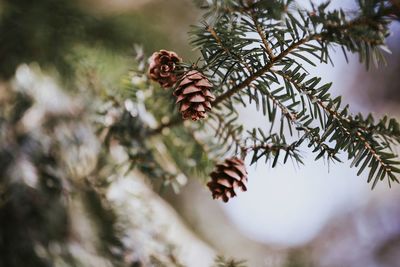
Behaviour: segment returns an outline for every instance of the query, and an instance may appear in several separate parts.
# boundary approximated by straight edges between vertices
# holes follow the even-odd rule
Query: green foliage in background
[[[48,69],[54,68],[64,76],[70,77],[76,72],[75,68],[84,55],[77,56],[80,47],[85,46],[92,48],[103,48],[113,51],[114,54],[131,55],[134,43],[142,43],[148,52],[159,48],[159,43],[168,44],[168,39],[158,30],[153,27],[147,27],[148,23],[145,18],[146,14],[137,14],[132,11],[128,14],[121,14],[117,16],[108,16],[82,9],[77,0],[41,0],[37,1],[23,0],[4,0],[0,3],[1,7],[0,28],[1,35],[0,40],[0,77],[4,79],[10,78],[19,64],[34,61]]]
[[[245,262],[246,261],[239,261],[232,259],[226,259],[226,258],[222,256],[218,256],[215,261],[216,261],[215,266],[213,267],[246,267]]]

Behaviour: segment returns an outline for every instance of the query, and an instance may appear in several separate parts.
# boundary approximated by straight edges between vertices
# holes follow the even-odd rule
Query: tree
[[[330,95],[331,83],[321,85],[321,77],[311,77],[307,70],[330,62],[331,47],[341,47],[346,58],[347,53],[357,53],[367,67],[384,61],[385,43],[391,22],[399,19],[399,2],[395,0],[359,0],[359,11],[330,10],[328,2],[305,9],[292,0],[227,0],[195,1],[205,12],[202,24],[194,27],[190,33],[191,44],[202,56],[193,63],[184,62],[177,53],[165,50],[155,52],[148,63],[148,47],[135,46],[136,62],[131,62],[132,69],[111,86],[107,77],[100,77],[96,58],[106,51],[126,51],[135,40],[132,34],[120,34],[121,21],[94,15],[83,11],[76,1],[12,1],[1,2],[0,25],[2,35],[0,42],[1,59],[0,68],[1,85],[0,100],[0,242],[1,266],[183,266],[182,259],[160,230],[144,241],[132,234],[131,229],[143,229],[153,217],[137,208],[136,215],[144,220],[136,220],[123,213],[128,209],[114,198],[124,185],[117,187],[124,178],[144,175],[151,180],[154,188],[172,187],[177,192],[188,176],[206,179],[214,197],[227,201],[237,193],[237,187],[246,190],[247,175],[245,165],[246,157],[253,164],[262,160],[275,167],[279,161],[285,163],[289,160],[302,164],[302,157],[299,148],[305,141],[318,158],[332,163],[341,161],[339,154],[345,154],[360,173],[369,168],[368,182],[374,187],[379,181],[398,182],[399,162],[394,151],[400,140],[400,128],[397,120],[386,117],[376,121],[371,115],[350,114],[348,106],[343,106],[341,98]],[[253,106],[266,121],[265,128],[247,129],[238,122],[239,107]],[[218,257],[215,266],[242,266],[244,262]],[[60,86],[48,75],[61,76]],[[212,250],[193,240],[210,255]],[[99,50],[92,50],[95,43]],[[63,91],[60,87],[72,88]]]

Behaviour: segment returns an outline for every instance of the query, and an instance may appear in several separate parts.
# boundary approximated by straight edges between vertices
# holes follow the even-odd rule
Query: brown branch
[[[272,50],[264,33],[264,31],[260,24],[258,23],[257,19],[254,14],[253,11],[251,16],[255,26],[256,26],[257,33],[258,33],[261,39],[264,46],[264,48],[268,55],[271,61],[275,56]]]
[[[271,151],[276,152],[281,149],[285,150],[286,151],[291,150],[292,146],[290,145],[280,145],[263,143],[261,144],[255,145],[248,147],[244,147],[241,149],[247,153],[250,151],[253,151],[259,149],[263,149]]]
[[[257,71],[247,78],[241,83],[223,94],[217,97],[217,98],[213,103],[214,106],[218,105],[219,103],[232,96],[236,93],[245,88],[249,86],[252,82],[260,77],[272,68],[275,63],[281,60],[285,57],[292,51],[308,41],[319,39],[321,37],[318,33],[304,38],[294,43],[268,62],[265,66]]]

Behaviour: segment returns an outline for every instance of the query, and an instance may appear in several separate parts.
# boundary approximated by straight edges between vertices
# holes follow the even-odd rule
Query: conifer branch
[[[294,159],[299,163],[303,164],[302,158],[299,153],[297,143],[287,144],[284,137],[281,137],[276,134],[272,134],[266,137],[263,132],[260,128],[256,129],[255,128],[251,131],[247,131],[250,136],[246,139],[251,143],[254,143],[250,146],[244,147],[242,149],[244,155],[247,155],[248,153],[252,153],[251,164],[253,164],[263,157],[265,157],[265,163],[272,158],[273,159],[272,166],[274,168],[278,162],[279,158],[285,152],[283,163],[286,163],[289,158]]]
[[[336,156],[336,151],[330,147],[325,143],[323,141],[317,132],[317,128],[311,128],[300,121],[299,119],[305,119],[300,117],[298,113],[292,112],[280,101],[268,90],[264,90],[263,93],[269,97],[272,101],[281,111],[283,115],[288,119],[290,123],[294,125],[299,132],[305,132],[304,137],[305,138],[309,139],[310,144],[315,146],[313,153],[319,151],[317,159],[326,153],[330,159],[334,159],[335,160],[340,161]],[[298,146],[303,142],[301,138],[300,141],[296,142],[296,146]],[[252,87],[257,88],[253,84]]]
[[[356,159],[370,155],[378,162],[381,167],[377,178],[382,179],[387,175],[394,181],[398,182],[397,178],[392,174],[392,169],[397,170],[389,164],[388,160],[383,158],[383,154],[378,151],[375,147],[372,142],[368,140],[364,135],[365,131],[364,131],[358,127],[353,127],[351,128],[346,125],[351,125],[352,121],[341,113],[334,109],[328,107],[329,100],[323,100],[315,95],[311,94],[304,84],[299,84],[289,76],[280,71],[274,72],[279,75],[288,81],[301,93],[305,94],[309,97],[310,101],[319,105],[324,111],[327,117],[332,118],[332,120],[337,122],[337,128],[341,130],[345,134],[349,140],[353,140],[355,136],[355,141],[360,141],[366,150],[356,148],[350,155]],[[391,162],[396,165],[399,163]],[[376,182],[372,185],[375,186]],[[366,167],[367,163],[364,164]]]
[[[250,75],[253,71],[252,68],[238,55],[235,53],[234,53],[228,48],[224,45],[221,39],[218,35],[214,28],[209,25],[207,27],[207,31],[212,35],[215,40],[226,53],[231,56],[235,59],[239,61],[247,70],[249,73]]]
[[[264,46],[264,48],[270,59],[271,61],[274,57],[275,59],[275,56],[264,32],[264,30],[260,24],[259,24],[255,15],[254,12],[251,12],[251,16],[257,32],[260,37],[262,42]]]
[[[213,110],[207,113],[211,116],[207,121],[215,131],[218,142],[222,143],[226,153],[235,147],[235,153],[253,151],[252,164],[265,155],[267,160],[273,155],[275,167],[280,151],[298,148],[306,139],[313,152],[317,152],[316,160],[322,157],[335,161],[341,161],[336,155],[342,151],[347,152],[349,159],[353,159],[352,166],[359,167],[358,175],[368,166],[370,170],[368,181],[375,177],[373,186],[381,179],[389,177],[388,181],[398,181],[393,173],[400,173],[392,148],[394,144],[400,143],[400,128],[399,123],[383,119],[375,125],[371,116],[364,120],[361,115],[354,116],[348,115],[348,107],[340,108],[341,97],[331,99],[329,92],[331,83],[315,88],[322,79],[317,77],[306,80],[309,75],[303,63],[305,62],[312,66],[318,66],[309,56],[318,59],[321,64],[331,61],[328,48],[333,45],[341,47],[346,57],[346,51],[359,54],[360,58],[368,67],[370,59],[384,60],[379,47],[384,44],[392,18],[381,1],[359,1],[360,11],[356,16],[350,16],[341,9],[328,11],[326,2],[320,5],[311,12],[300,10],[288,10],[287,5],[291,1],[266,1],[246,2],[233,0],[227,2],[211,1],[207,17],[217,18],[212,24],[205,27],[196,27],[191,35],[192,45],[201,50],[205,64],[199,68],[208,71],[217,97],[212,104]],[[262,138],[252,133],[243,141],[240,134],[243,129],[236,125],[237,116],[230,116],[236,112],[235,104],[240,103],[245,107],[254,103],[258,111],[262,108],[263,115],[272,123],[268,134],[259,129]],[[298,140],[289,145],[285,141],[285,125],[293,138],[293,127],[300,134]],[[161,125],[156,131],[161,132],[163,128],[177,125],[182,121],[173,119],[170,123]],[[276,130],[275,123],[277,109],[280,114],[279,134],[271,132]],[[254,141],[253,146],[247,146],[249,140]],[[255,39],[250,33],[258,34]],[[274,85],[279,85],[277,89],[272,89]],[[221,112],[230,112],[227,116]],[[293,157],[297,157],[298,153],[293,153]],[[268,26],[268,33],[263,29]]]
[[[227,99],[234,95],[234,94],[247,87],[254,81],[270,70],[274,65],[274,64],[278,62],[288,55],[291,51],[311,40],[319,39],[322,36],[318,34],[315,34],[304,38],[292,44],[279,54],[268,62],[265,66],[260,69],[247,78],[241,83],[237,85],[223,94],[217,97],[213,104],[215,106],[226,99]]]
[[[278,145],[274,143],[262,143],[260,144],[255,145],[248,147],[244,147],[241,149],[247,152],[247,153],[252,151],[261,149],[272,152],[276,152],[280,150],[289,151],[289,150],[293,150],[295,146],[293,144],[291,145],[282,144],[284,145]]]
[[[297,114],[293,112],[289,111],[289,109],[280,101],[268,90],[265,90],[264,92],[266,96],[270,99],[271,99],[275,106],[279,107],[279,108],[284,116],[290,121],[293,123],[297,123]],[[249,85],[255,89],[259,89],[253,84]]]

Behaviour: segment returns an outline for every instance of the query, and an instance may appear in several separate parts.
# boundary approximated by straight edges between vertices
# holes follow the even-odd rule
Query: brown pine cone
[[[241,189],[243,191],[247,191],[246,184],[248,179],[247,174],[246,168],[244,164],[244,161],[236,157],[224,160],[224,163],[218,164],[217,163],[216,168],[210,175],[212,180],[206,184],[212,193],[213,199],[221,199],[225,202],[228,202],[229,199],[235,197],[237,189]]]
[[[151,79],[159,83],[163,88],[167,88],[171,87],[175,84],[177,80],[177,76],[174,72],[176,68],[177,63],[182,62],[182,59],[178,57],[178,55],[174,52],[165,50],[161,50],[158,52],[154,52],[152,56],[150,57],[149,62],[149,67],[148,74]]]
[[[192,70],[185,74],[182,80],[178,83],[177,87],[174,92],[174,94],[177,98],[176,103],[180,103],[180,108],[179,110],[182,114],[182,118],[185,119],[191,118],[194,121],[205,118],[207,116],[206,112],[211,110],[211,103],[215,100],[215,96],[211,92],[210,90],[213,86],[209,81],[203,74],[196,70]]]

